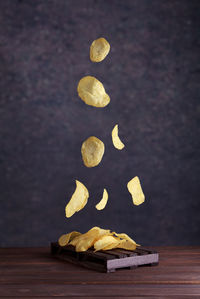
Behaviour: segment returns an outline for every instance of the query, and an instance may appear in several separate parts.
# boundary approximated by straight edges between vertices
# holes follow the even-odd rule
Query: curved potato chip
[[[105,91],[103,84],[98,80],[94,77],[90,76],[85,76],[79,81],[77,89],[79,97],[88,105],[90,105],[96,107],[104,107],[108,105],[110,101],[110,97],[108,95]]]
[[[136,244],[133,243],[127,240],[122,240],[117,246],[116,248],[120,248],[128,250],[135,250],[136,248]]]
[[[113,233],[108,229],[103,229],[99,227],[94,227],[91,229],[98,229],[98,238],[99,238],[105,235],[113,235]]]
[[[96,62],[100,62],[105,59],[105,58],[108,54],[110,50],[110,45],[106,39],[104,38],[99,38],[95,40],[94,40],[91,45],[90,48],[90,57],[91,61]]]
[[[101,210],[104,209],[107,203],[108,199],[108,194],[106,189],[104,189],[103,194],[103,196],[100,202],[95,206],[97,210]]]
[[[101,228],[94,226],[96,227],[91,228],[89,231],[74,238],[70,243],[71,245],[76,246],[77,243],[82,239],[86,239],[90,237],[90,234],[96,233],[96,237],[99,238],[103,236],[104,235],[109,235],[114,234],[110,232],[110,230],[101,229]]]
[[[102,229],[98,227],[93,227],[93,228],[88,231],[88,232],[77,237],[73,239],[70,243],[72,245],[76,247],[76,251],[79,252],[85,251],[89,248],[93,246],[96,241],[104,235],[106,235],[111,234],[109,230]]]
[[[95,251],[102,250],[108,250],[113,248],[119,244],[120,242],[120,240],[116,240],[118,239],[112,236],[106,235],[104,236],[99,239],[94,243],[94,247]]]
[[[71,217],[74,213],[79,211],[84,208],[84,207],[87,203],[89,195],[89,193],[87,189],[82,183],[77,180],[76,181],[76,189],[71,198],[68,204],[66,205],[65,210],[66,216],[67,218]]]
[[[118,149],[118,150],[122,150],[125,146],[120,139],[118,135],[118,124],[116,124],[112,131],[112,140],[114,147]]]
[[[131,238],[126,234],[124,233],[115,233],[114,231],[114,235],[115,235],[121,239],[126,240],[133,244],[137,246],[141,246],[138,244]]]
[[[135,205],[139,205],[143,203],[145,199],[144,193],[143,193],[140,182],[138,177],[137,176],[135,177],[128,182],[127,187],[129,192],[131,193],[133,202]]]
[[[82,158],[85,166],[88,167],[94,167],[98,165],[101,162],[105,149],[104,143],[101,140],[94,136],[91,136],[83,142],[81,149]]]
[[[87,233],[83,235],[77,240],[76,241],[76,252],[80,252],[85,251],[92,246],[93,246],[94,243],[98,235],[98,229],[93,229],[87,232]]]
[[[72,232],[67,234],[64,234],[59,238],[58,242],[60,246],[65,246],[72,240],[74,240],[72,239],[82,234],[79,232],[74,231]]]
[[[76,244],[81,240],[81,236],[84,234],[81,235],[76,237],[72,240],[71,240],[69,244],[75,246],[76,246]]]
[[[80,236],[75,237],[70,243],[70,245],[76,246],[79,241],[83,239],[89,238],[91,233],[93,234],[94,230],[97,234],[99,230],[99,228],[97,227],[93,227],[93,228],[89,230],[89,231],[85,233],[80,235]]]
[[[101,249],[95,250],[95,252],[99,250],[104,250],[102,251],[111,250],[117,248],[118,248],[118,243],[110,243],[109,245]]]

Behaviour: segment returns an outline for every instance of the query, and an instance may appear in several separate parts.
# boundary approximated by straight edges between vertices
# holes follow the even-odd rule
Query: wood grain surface
[[[131,270],[119,270],[113,273],[101,273],[58,260],[52,257],[50,253],[50,248],[0,248],[0,297],[3,298],[52,298],[59,298],[63,297],[72,298],[134,298],[167,298],[171,297],[176,298],[200,298],[200,246],[190,247],[159,247],[149,248],[159,252],[159,265],[155,267],[144,266]]]

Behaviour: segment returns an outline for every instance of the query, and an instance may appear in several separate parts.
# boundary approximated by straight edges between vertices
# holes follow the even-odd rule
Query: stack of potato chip
[[[78,252],[82,252],[87,250],[92,247],[93,247],[95,251],[104,250],[110,250],[116,248],[120,248],[128,250],[132,250],[136,249],[136,246],[140,246],[126,234],[123,233],[119,234],[115,232],[111,232],[110,230],[106,230],[98,227],[94,227],[84,234],[74,231],[70,233],[62,235],[59,239],[58,242],[60,246],[72,245],[75,246],[75,250]]]

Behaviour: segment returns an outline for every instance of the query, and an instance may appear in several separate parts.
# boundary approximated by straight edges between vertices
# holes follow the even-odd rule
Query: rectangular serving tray
[[[137,247],[137,249],[133,251],[126,250],[122,249],[115,249],[103,251],[99,251],[95,252],[92,248],[84,252],[75,252],[75,246],[69,245],[62,247],[56,242],[51,242],[51,254],[55,257],[62,260],[66,261],[88,268],[93,269],[97,271],[104,272],[113,272],[119,269],[132,269],[141,266],[147,265],[151,266],[158,265],[159,259],[159,255],[157,252],[141,247]]]

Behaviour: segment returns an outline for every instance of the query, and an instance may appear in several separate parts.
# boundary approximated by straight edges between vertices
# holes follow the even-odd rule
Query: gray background
[[[199,128],[197,122],[200,116],[199,87],[200,60],[199,49],[200,42],[199,29],[200,2],[193,0],[188,1],[180,0],[106,0],[46,0],[0,0],[0,246],[44,246],[55,240],[63,233],[73,230],[79,230],[83,232],[96,225],[130,234],[138,243],[145,245],[194,245],[200,243],[199,159]],[[103,109],[87,106],[78,98],[76,90],[78,81],[85,75],[93,75],[103,82],[106,90],[111,98],[110,105]],[[93,134],[104,141],[106,150],[102,163],[93,169],[85,168],[81,160],[80,149],[83,140]],[[90,195],[87,207],[67,220],[64,209],[75,188],[75,178],[87,185]],[[111,53],[102,63],[94,64],[89,59],[89,47],[92,41],[101,36],[107,38],[111,46]],[[147,201],[140,206],[134,206],[126,187],[127,182],[137,174],[140,178]],[[119,124],[120,136],[127,147],[122,151],[116,150],[112,145],[110,134],[115,123]],[[108,188],[109,200],[104,211],[96,211],[95,206],[101,197],[104,188]]]

